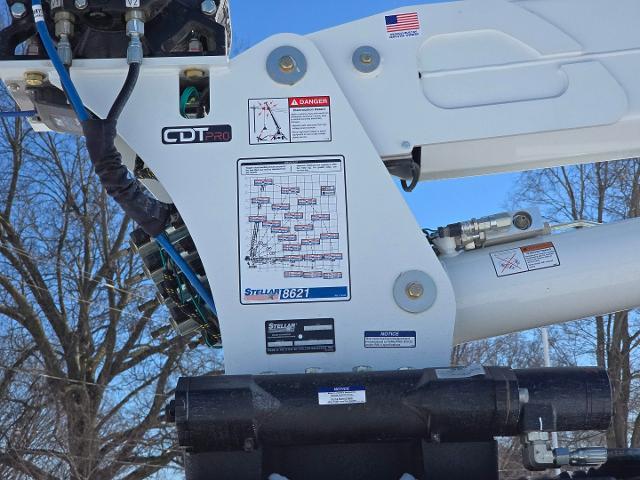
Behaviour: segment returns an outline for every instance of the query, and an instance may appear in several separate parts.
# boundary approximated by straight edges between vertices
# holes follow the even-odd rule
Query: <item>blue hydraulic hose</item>
[[[187,279],[207,305],[213,313],[213,314],[217,316],[217,312],[214,301],[211,295],[197,277],[195,273],[175,248],[164,234],[155,237],[155,239],[163,249],[164,249],[174,262],[180,269]]]
[[[63,87],[74,110],[80,122],[88,120],[89,116],[79,95],[66,69],[59,56],[47,29],[42,8],[41,0],[32,0],[32,6],[33,14],[37,30],[42,43],[60,78]]]
[[[38,114],[35,110],[29,110],[27,111],[10,111],[8,112],[4,111],[0,111],[0,118],[6,118],[27,117],[32,117]]]

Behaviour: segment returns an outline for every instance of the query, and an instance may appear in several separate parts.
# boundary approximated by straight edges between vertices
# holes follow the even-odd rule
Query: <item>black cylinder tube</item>
[[[546,431],[606,428],[610,414],[610,398],[608,378],[603,370],[588,368],[521,370],[485,366],[485,374],[458,378],[449,378],[448,369],[433,369],[380,372],[286,375],[197,377],[180,379],[170,414],[176,421],[181,445],[196,451],[239,450],[249,445],[290,445],[392,441],[432,438],[435,434],[443,441],[463,441],[484,440],[495,436],[519,434],[529,427],[522,419],[549,413],[555,420],[541,427]],[[529,391],[529,405],[521,402],[519,394],[524,387]],[[348,392],[341,398],[341,390]]]

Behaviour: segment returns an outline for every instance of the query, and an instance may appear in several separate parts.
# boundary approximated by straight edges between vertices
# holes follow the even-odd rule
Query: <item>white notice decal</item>
[[[320,388],[318,391],[318,399],[319,405],[334,405],[357,404],[366,403],[366,392],[364,386],[347,386],[345,387],[336,387]]]
[[[311,97],[300,97],[261,99],[249,99],[250,145],[286,143],[327,142],[332,141],[331,120],[331,100],[329,96],[315,96]]]
[[[490,254],[497,276],[499,277],[559,266],[560,262],[555,247],[551,241],[539,244],[531,245],[502,251]]]

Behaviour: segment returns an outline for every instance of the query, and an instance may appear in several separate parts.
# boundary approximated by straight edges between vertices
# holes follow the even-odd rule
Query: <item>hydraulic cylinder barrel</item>
[[[442,441],[469,441],[490,439],[495,436],[516,435],[525,430],[586,430],[607,428],[610,418],[610,389],[606,372],[593,368],[519,370],[497,367],[476,367],[461,369],[434,369],[379,372],[301,374],[293,375],[215,376],[180,379],[175,400],[169,408],[169,417],[176,421],[181,445],[196,451],[241,450],[251,446],[277,446],[405,441],[437,438]]]

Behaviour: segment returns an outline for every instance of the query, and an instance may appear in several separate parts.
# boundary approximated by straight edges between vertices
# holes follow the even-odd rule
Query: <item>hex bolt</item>
[[[75,7],[80,10],[82,10],[88,7],[88,0],[75,0],[74,3]]]
[[[406,292],[408,297],[412,299],[417,299],[421,297],[424,293],[424,289],[423,285],[417,282],[413,282],[409,284],[408,284],[406,288]]]
[[[401,145],[403,149],[407,149],[411,148],[411,144],[410,142],[405,140],[405,141],[402,142]]]
[[[279,66],[282,72],[288,73],[294,70],[296,63],[295,65],[295,61],[292,56],[287,55],[282,57],[279,61]]]
[[[213,0],[204,0],[201,4],[201,11],[206,15],[210,16],[214,15],[217,11],[217,6]]]
[[[366,64],[370,64],[373,62],[373,58],[371,54],[369,53],[364,53],[360,55],[360,59],[361,63]]]
[[[19,19],[24,17],[25,16],[27,12],[26,8],[24,4],[20,2],[17,2],[12,5],[10,9],[12,17],[15,19]]]
[[[13,92],[18,92],[20,89],[20,85],[15,83],[12,83],[8,85],[9,90]]]
[[[26,72],[24,75],[25,82],[28,86],[33,87],[41,87],[47,77],[43,73],[39,72]]]

